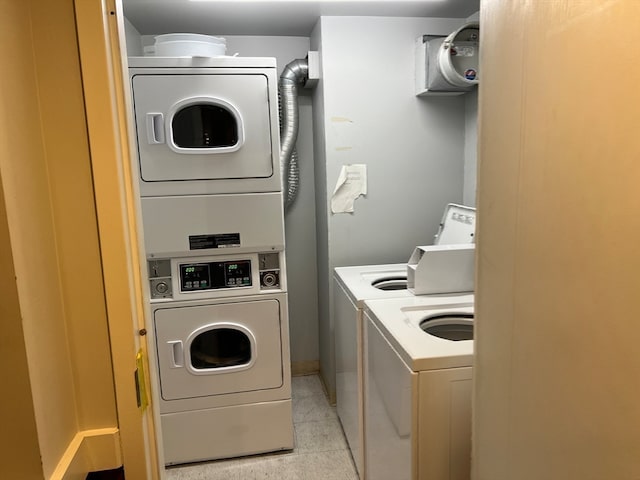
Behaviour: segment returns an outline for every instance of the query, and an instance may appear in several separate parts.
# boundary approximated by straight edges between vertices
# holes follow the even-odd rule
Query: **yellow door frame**
[[[96,203],[111,347],[121,445],[126,477],[133,480],[162,478],[153,417],[150,409],[139,408],[135,379],[136,357],[141,350],[146,362],[146,343],[141,336],[145,327],[145,311],[141,279],[135,190],[132,183],[128,127],[128,106],[123,73],[125,52],[121,48],[121,41],[124,37],[124,20],[121,0],[75,0],[75,7],[79,48]],[[149,392],[148,377],[143,387]]]

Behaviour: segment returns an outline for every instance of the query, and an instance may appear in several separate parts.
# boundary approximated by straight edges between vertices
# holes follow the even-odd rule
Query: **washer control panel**
[[[213,262],[200,263],[179,263],[180,291],[187,292],[202,291],[229,288],[252,287],[251,261],[247,259],[241,260]]]
[[[282,252],[249,253],[234,255],[215,255],[157,259],[148,258],[148,277],[150,289],[150,300],[169,300],[173,301],[229,297],[267,293],[283,289],[285,282]]]

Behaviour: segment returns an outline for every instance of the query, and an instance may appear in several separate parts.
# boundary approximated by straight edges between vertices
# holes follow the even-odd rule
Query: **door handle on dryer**
[[[146,113],[146,123],[148,142],[150,144],[161,144],[165,142],[164,133],[164,121],[162,113]]]
[[[171,368],[180,368],[184,366],[184,362],[183,345],[182,341],[178,340],[173,341],[169,341],[166,343],[170,346],[171,364]]]

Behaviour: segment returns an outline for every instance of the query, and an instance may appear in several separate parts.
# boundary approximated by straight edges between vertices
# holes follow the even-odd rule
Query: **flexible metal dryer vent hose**
[[[280,77],[279,86],[279,106],[281,125],[281,144],[280,161],[284,198],[284,207],[286,211],[296,199],[299,186],[299,170],[295,145],[297,137],[299,123],[298,102],[298,94],[297,89],[298,85],[304,85],[308,77],[308,64],[306,59],[296,59],[285,66],[284,70]]]

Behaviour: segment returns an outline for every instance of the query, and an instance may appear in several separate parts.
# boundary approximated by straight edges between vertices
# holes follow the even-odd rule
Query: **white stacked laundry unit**
[[[129,59],[137,141],[137,159],[145,254],[148,266],[150,327],[149,332],[154,399],[158,406],[165,464],[175,464],[252,454],[293,448],[293,434],[284,239],[284,224],[279,159],[277,76],[274,58],[173,58],[145,57]]]

